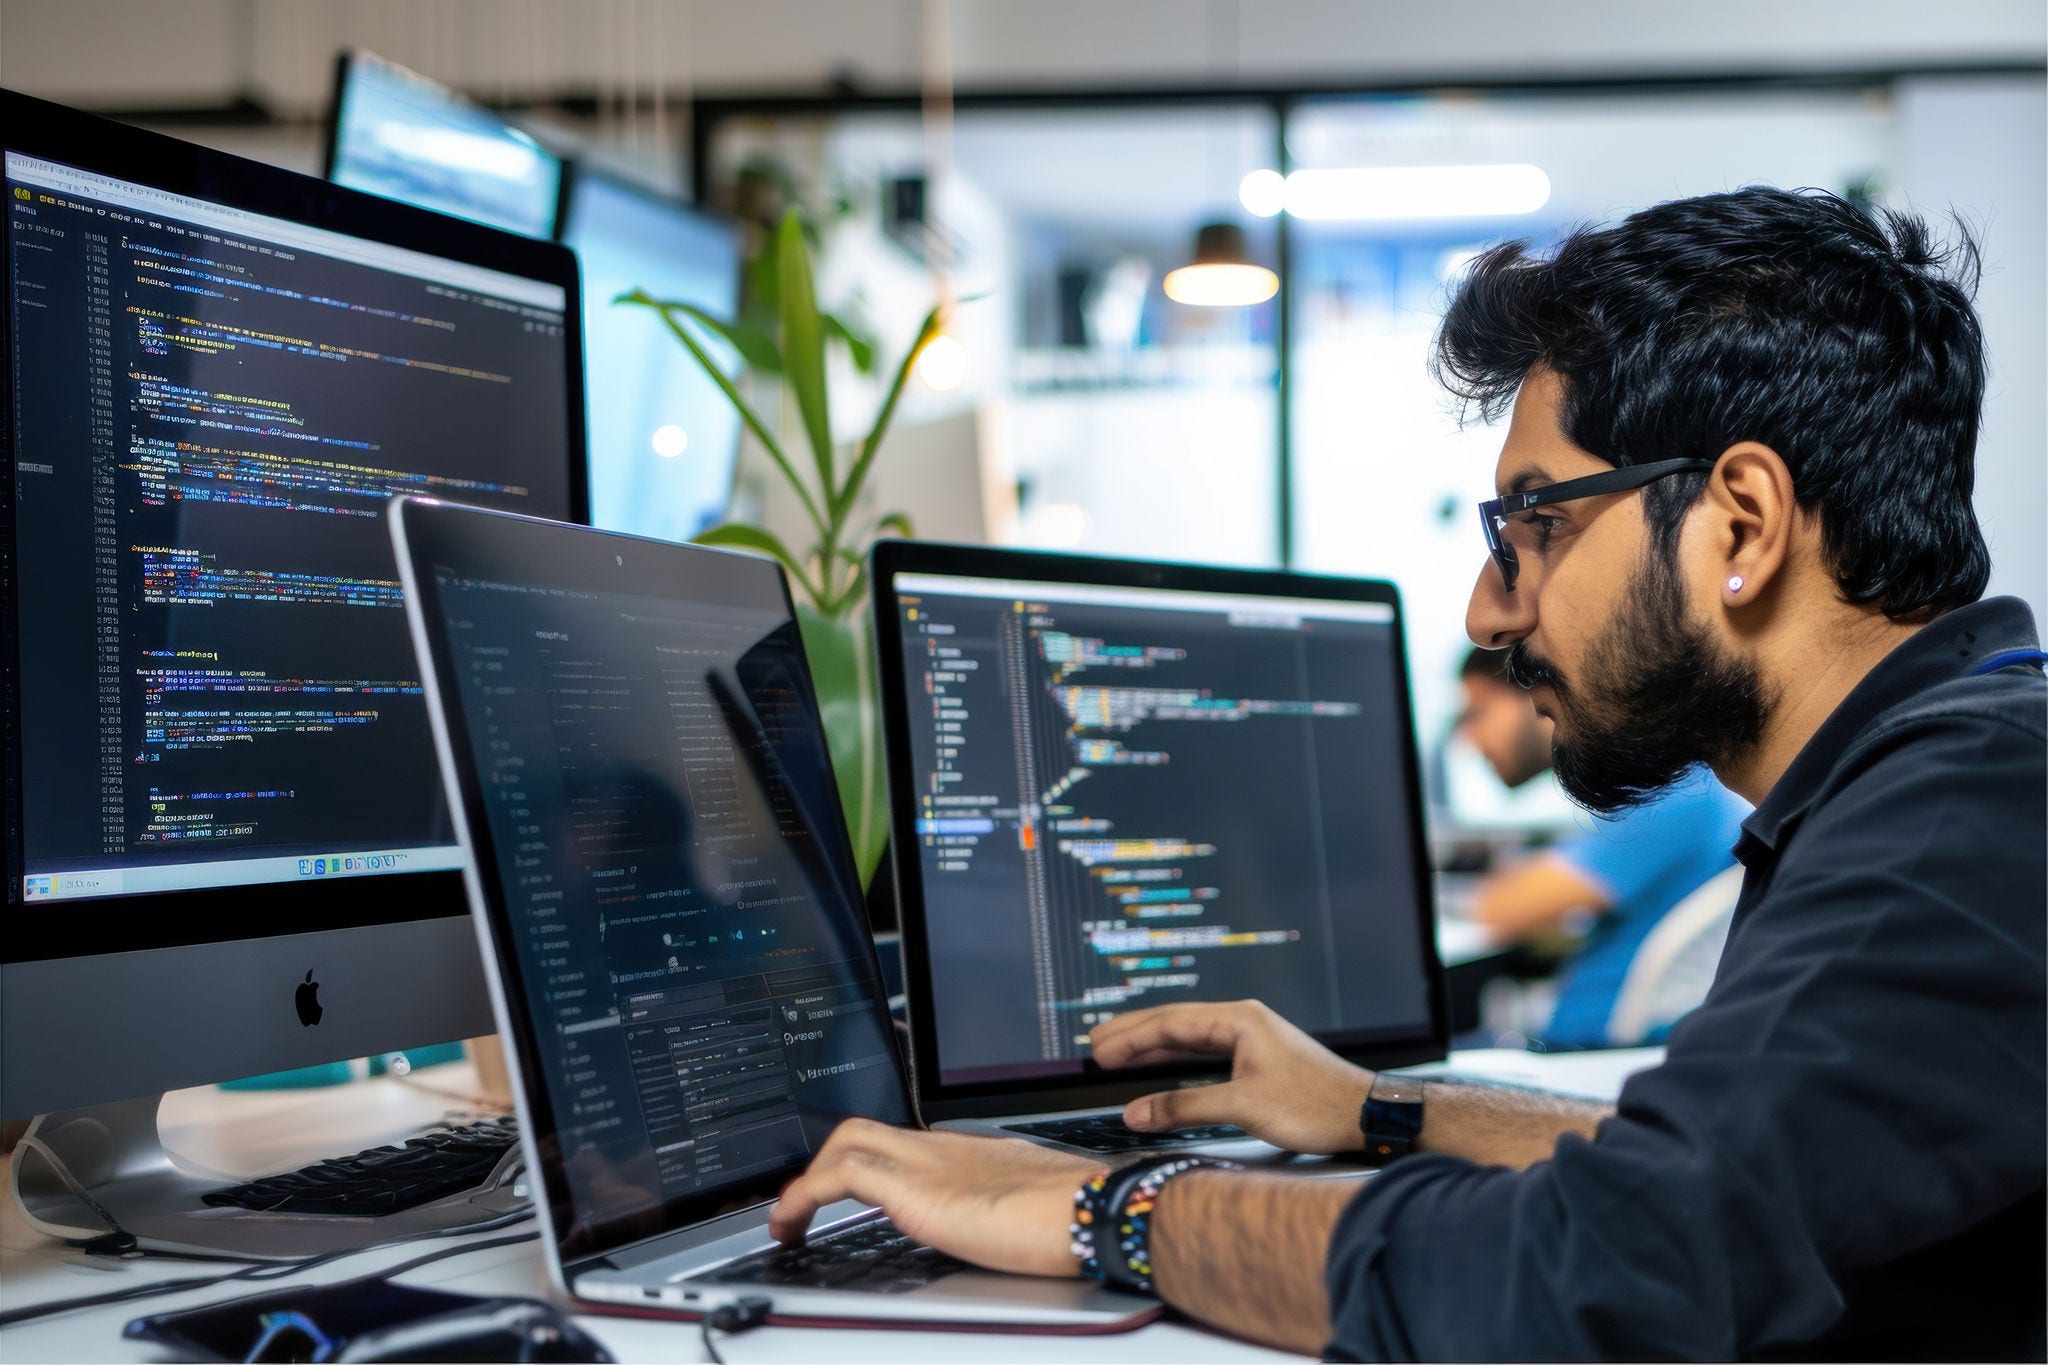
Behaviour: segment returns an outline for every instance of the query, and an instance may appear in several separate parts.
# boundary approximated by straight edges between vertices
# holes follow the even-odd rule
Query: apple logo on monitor
[[[298,1016],[303,1026],[310,1027],[318,1024],[323,1016],[324,1010],[318,999],[319,984],[313,980],[314,972],[309,968],[302,983],[298,985],[295,995],[295,1003]]]

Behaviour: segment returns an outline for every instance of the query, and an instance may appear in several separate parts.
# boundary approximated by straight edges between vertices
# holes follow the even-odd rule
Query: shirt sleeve
[[[1632,1078],[1594,1139],[1564,1136],[1551,1159],[1519,1172],[1431,1154],[1407,1159],[1370,1181],[1340,1219],[1327,1258],[1335,1359],[1739,1358],[1808,1341],[1836,1327],[1857,1276],[1967,1233],[2041,1191],[2048,1120],[2044,1098],[2043,828],[2048,819],[2043,741],[2004,723],[1949,719],[1894,734],[1788,841],[1769,890],[1738,921],[1713,992],[1673,1033],[1664,1065]]]
[[[1607,894],[1609,907],[1640,906],[1650,891],[1668,879],[1680,866],[1719,854],[1725,866],[1733,837],[1723,834],[1733,822],[1728,816],[1735,803],[1711,777],[1701,773],[1676,792],[1610,821],[1604,819],[1595,830],[1560,841],[1551,852]]]

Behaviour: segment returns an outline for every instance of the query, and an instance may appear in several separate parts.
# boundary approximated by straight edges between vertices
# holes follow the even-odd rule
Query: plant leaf
[[[836,479],[828,397],[825,380],[825,329],[817,309],[810,259],[798,214],[793,209],[784,216],[778,234],[777,252],[784,374],[813,450],[827,507],[835,504]],[[834,528],[839,517],[831,517]]]
[[[693,543],[708,546],[737,548],[767,555],[779,561],[786,568],[797,571],[797,560],[780,539],[767,530],[745,523],[726,523],[708,529],[693,537]]]
[[[780,445],[765,424],[739,392],[733,380],[719,366],[693,335],[669,312],[657,309],[658,315],[718,387],[762,445],[796,494],[815,528],[822,537],[826,532],[826,523],[816,502],[789,462]]]
[[[815,686],[840,801],[856,861],[856,869],[864,885],[871,880],[887,840],[886,795],[870,662],[872,647],[865,620],[831,618],[804,604],[797,611],[803,646]]]
[[[892,531],[898,536],[905,539],[914,539],[915,535],[913,524],[908,514],[901,512],[892,512],[879,517],[869,529],[864,539],[869,541],[886,531]]]
[[[828,336],[838,339],[847,346],[851,360],[857,372],[864,375],[871,373],[874,365],[874,346],[869,339],[856,333],[836,314],[821,312],[820,317]]]
[[[936,306],[926,314],[914,341],[899,364],[885,399],[850,471],[845,485],[836,496],[828,492],[830,512],[835,522],[844,518],[857,497],[875,457],[919,353],[939,331],[940,307]]]
[[[764,232],[756,252],[745,264],[743,281],[747,298],[760,305],[771,315],[779,316],[778,304],[779,292],[777,257],[778,235],[773,230]]]
[[[637,289],[618,295],[613,303],[640,305],[664,312],[680,312],[733,347],[747,367],[757,373],[780,374],[782,362],[773,337],[767,331],[742,323],[723,320],[697,306],[681,300],[662,300],[651,298],[642,290]]]
[[[768,556],[782,565],[808,596],[816,596],[797,559],[778,537],[761,528],[743,523],[727,523],[709,529],[693,537],[693,543],[708,546],[734,548]]]

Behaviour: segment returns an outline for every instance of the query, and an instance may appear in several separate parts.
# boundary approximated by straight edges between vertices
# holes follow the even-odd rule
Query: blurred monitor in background
[[[557,217],[563,173],[562,161],[525,133],[445,87],[364,51],[349,51],[340,60],[328,153],[328,179],[346,186],[533,237],[552,236]]]
[[[576,167],[561,235],[582,262],[592,522],[603,528],[682,541],[725,519],[742,424],[728,400],[652,309],[612,302],[622,293],[638,288],[657,298],[690,303],[723,320],[735,317],[740,271],[738,235],[733,225],[583,162]],[[740,362],[730,350],[699,327],[694,335],[737,376]]]

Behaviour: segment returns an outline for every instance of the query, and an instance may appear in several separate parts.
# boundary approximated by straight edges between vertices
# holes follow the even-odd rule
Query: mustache
[[[1526,691],[1540,685],[1548,685],[1562,694],[1564,686],[1561,676],[1550,662],[1533,653],[1524,641],[1518,641],[1508,648],[1507,671],[1512,682]]]

